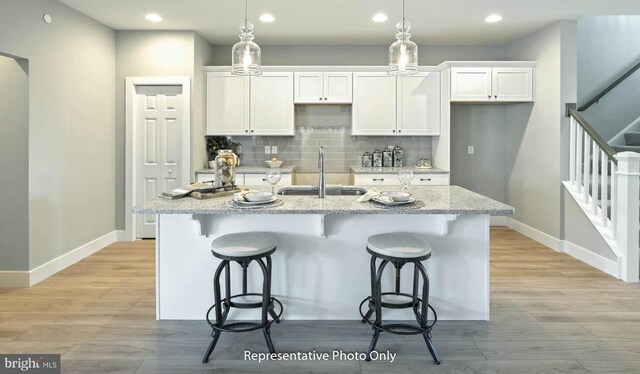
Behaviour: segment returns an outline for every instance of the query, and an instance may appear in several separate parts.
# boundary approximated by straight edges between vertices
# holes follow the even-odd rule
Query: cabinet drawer
[[[215,179],[215,174],[213,173],[199,173],[197,174],[196,175],[196,181],[199,182],[206,182],[211,181]]]
[[[386,186],[395,185],[400,186],[400,182],[397,174],[356,174],[354,178],[354,184],[358,186],[363,185],[382,185]]]
[[[244,186],[256,186],[269,185],[264,174],[244,174]],[[290,186],[292,183],[292,179],[291,174],[283,174],[280,181],[276,186]]]
[[[356,174],[354,178],[354,185],[373,185],[392,186],[394,185],[399,186],[401,185],[397,174]],[[414,178],[410,185],[449,185],[449,174],[414,174]]]
[[[449,174],[414,174],[414,178],[411,185],[449,185]]]

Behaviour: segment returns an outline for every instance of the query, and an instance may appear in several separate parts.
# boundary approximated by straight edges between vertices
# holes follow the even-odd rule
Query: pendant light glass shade
[[[404,0],[403,1],[403,7],[402,11],[403,15],[402,21],[396,25],[397,31],[396,37],[397,41],[392,44],[389,49],[389,62],[388,71],[389,75],[410,75],[418,73],[418,46],[410,40],[411,34],[409,33],[410,27],[410,23],[405,20],[404,12],[405,8]]]
[[[262,74],[261,63],[261,48],[253,41],[254,37],[253,32],[253,25],[248,20],[248,0],[245,0],[245,17],[244,21],[240,26],[240,30],[241,32],[239,36],[241,41],[235,44],[232,49],[232,69],[231,73],[235,75],[251,76],[260,75]]]
[[[261,63],[261,48],[253,41],[254,37],[253,32],[253,25],[246,20],[240,26],[241,33],[240,36],[241,41],[235,44],[232,49],[232,74],[237,75],[244,75],[249,76],[262,74]]]

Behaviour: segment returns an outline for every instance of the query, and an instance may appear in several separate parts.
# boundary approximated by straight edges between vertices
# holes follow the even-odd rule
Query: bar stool
[[[212,330],[212,339],[208,347],[202,362],[207,363],[222,332],[248,332],[262,329],[269,352],[274,354],[275,350],[271,337],[270,327],[273,322],[279,323],[283,310],[282,302],[271,296],[271,277],[272,265],[271,256],[276,250],[277,240],[272,234],[261,232],[227,234],[216,239],[212,243],[212,251],[213,256],[222,260],[216,269],[213,282],[214,288],[214,304],[207,310],[206,319]],[[261,308],[261,322],[244,321],[225,323],[229,312],[230,308],[249,309]],[[248,293],[247,288],[247,268],[252,261],[256,262],[262,271],[263,277],[263,288],[261,293]],[[232,261],[238,263],[242,270],[242,293],[231,296],[230,265]],[[234,301],[234,299],[248,296],[261,296],[261,301],[255,302],[246,302]],[[225,298],[221,300],[220,279],[223,269],[225,273]],[[211,321],[210,314],[215,309],[215,322]],[[280,312],[276,313],[274,308],[275,304],[279,305]]]
[[[370,361],[372,352],[375,348],[381,332],[403,335],[422,335],[435,364],[440,364],[437,352],[431,338],[431,332],[437,321],[437,315],[434,309],[428,304],[429,296],[429,279],[426,271],[421,262],[431,257],[431,246],[426,240],[408,233],[385,233],[368,237],[367,250],[371,255],[370,269],[371,283],[371,294],[361,302],[360,307],[361,322],[371,324],[373,336],[369,346],[366,361]],[[402,309],[409,308],[413,310],[418,326],[404,323],[382,324],[382,308]],[[408,263],[414,263],[413,289],[412,294],[400,293],[400,276],[402,267]],[[381,279],[385,268],[390,262],[396,268],[395,292],[382,292]],[[409,301],[401,302],[383,301],[383,296],[389,296],[394,294],[399,299],[405,298]],[[429,308],[433,314],[433,322],[428,325],[428,312]],[[419,298],[419,276],[422,276],[422,294]],[[368,302],[368,309],[365,315],[362,311],[362,306]],[[375,265],[378,259],[382,260],[379,266]],[[371,321],[371,317],[375,312],[375,320]]]

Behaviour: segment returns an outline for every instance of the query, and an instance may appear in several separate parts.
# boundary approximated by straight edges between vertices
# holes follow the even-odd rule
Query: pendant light
[[[261,48],[253,41],[254,37],[253,32],[253,25],[248,22],[248,0],[245,0],[245,17],[244,21],[240,26],[241,33],[239,36],[241,41],[235,44],[232,49],[232,74],[237,75],[250,76],[262,74],[261,61]]]
[[[418,71],[418,48],[416,44],[409,40],[411,34],[409,33],[410,25],[405,18],[405,0],[402,0],[402,21],[397,24],[396,27],[398,32],[396,35],[397,41],[392,44],[389,49],[389,64],[388,71],[389,75],[402,75],[400,76],[416,74]]]

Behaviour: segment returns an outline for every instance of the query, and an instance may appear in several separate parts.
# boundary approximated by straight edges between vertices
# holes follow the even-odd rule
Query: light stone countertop
[[[280,168],[271,168],[264,166],[240,166],[236,168],[236,174],[266,174],[267,171],[274,170],[280,171],[283,174],[292,174],[296,166],[283,164]],[[203,169],[195,171],[195,174],[215,174],[214,169]]]
[[[413,166],[395,167],[370,167],[352,166],[351,169],[355,174],[396,174],[402,171],[411,171],[415,174],[449,174],[449,171],[437,168],[425,169],[420,169]]]
[[[241,209],[229,207],[226,203],[232,200],[232,196],[228,196],[203,200],[198,200],[190,197],[174,200],[169,200],[157,198],[145,204],[133,208],[133,213],[140,214],[207,214],[218,215],[241,214],[317,214],[340,215],[377,214],[465,214],[478,215],[482,214],[499,215],[509,215],[514,213],[514,208],[489,198],[457,186],[412,186],[408,189],[416,199],[424,202],[425,206],[419,209],[403,207],[393,208],[381,208],[370,202],[358,203],[358,196],[327,196],[323,199],[313,196],[297,196],[291,195],[279,196],[284,203],[280,206],[268,207],[257,209]],[[397,187],[375,186],[380,191],[387,191],[398,190]],[[268,190],[267,186],[251,188],[257,190]]]

